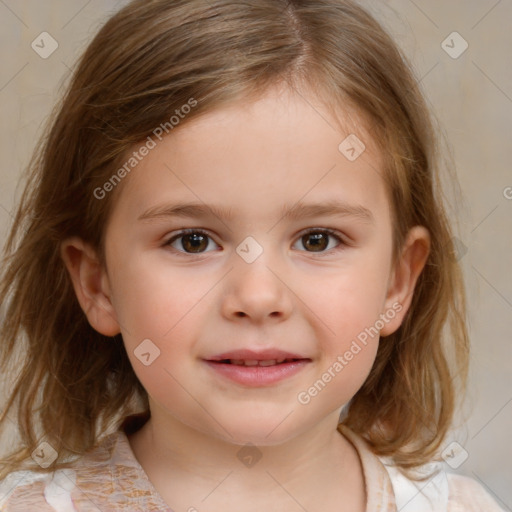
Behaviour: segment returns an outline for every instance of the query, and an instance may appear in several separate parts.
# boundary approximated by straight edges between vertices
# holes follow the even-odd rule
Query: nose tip
[[[285,285],[266,264],[267,262],[258,257],[257,261],[249,264],[243,262],[235,271],[230,273],[227,288],[222,307],[224,316],[233,319],[250,319],[256,322],[273,319],[284,319],[290,314],[292,307],[291,299]]]

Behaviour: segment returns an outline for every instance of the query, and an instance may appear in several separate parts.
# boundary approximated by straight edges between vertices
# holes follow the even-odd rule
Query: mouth
[[[313,361],[298,354],[293,354],[276,350],[268,350],[259,352],[244,350],[221,354],[204,360],[215,374],[248,387],[262,387],[271,385],[295,375]]]
[[[255,367],[255,366],[266,367],[280,365],[303,360],[304,359],[288,358],[284,358],[280,359],[223,359],[218,361],[214,360],[209,362],[224,364],[229,364],[238,366]]]
[[[262,361],[270,361],[274,364],[282,363],[288,360],[296,360],[309,359],[300,354],[288,352],[277,349],[254,350],[246,349],[237,350],[226,352],[212,356],[208,360],[215,362],[219,362],[235,364],[242,364],[245,362],[254,363],[252,364],[248,364],[253,366]]]

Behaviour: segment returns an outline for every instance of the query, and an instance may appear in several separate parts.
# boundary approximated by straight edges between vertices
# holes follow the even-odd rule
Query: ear
[[[411,304],[416,282],[424,267],[430,251],[430,235],[427,229],[422,226],[415,226],[410,229],[402,250],[400,259],[396,267],[392,270],[389,282],[383,313],[391,311],[396,312],[395,316],[385,324],[384,328],[380,332],[381,337],[388,336],[397,330],[400,326]],[[389,318],[389,314],[385,316]]]
[[[110,297],[110,287],[107,273],[100,263],[94,250],[78,237],[73,237],[63,241],[60,250],[62,258],[70,275],[76,295],[82,309],[86,315],[91,326],[100,333],[106,336],[113,336],[121,332]]]

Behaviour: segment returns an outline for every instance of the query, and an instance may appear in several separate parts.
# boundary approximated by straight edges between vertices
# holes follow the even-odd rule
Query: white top
[[[115,511],[173,512],[152,485],[143,469],[134,455],[125,432],[120,430],[104,437],[96,447],[75,462],[72,469],[64,469],[45,474],[29,471],[19,471],[9,474],[0,484],[0,512],[83,512],[117,510]],[[342,425],[342,433],[354,446],[361,460],[364,475],[367,499],[366,512],[504,512],[479,483],[468,477],[447,473],[443,464],[432,463],[427,469],[434,467],[440,471],[433,477],[425,482],[415,482],[408,479],[384,459],[373,454],[365,440]]]

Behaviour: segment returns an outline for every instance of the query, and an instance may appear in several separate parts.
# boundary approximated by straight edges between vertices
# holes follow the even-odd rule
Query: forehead
[[[175,128],[157,144],[129,175],[119,201],[134,214],[160,203],[185,199],[206,204],[224,203],[241,216],[267,213],[269,217],[281,210],[282,205],[298,202],[319,202],[336,198],[366,205],[373,210],[387,210],[381,156],[374,142],[369,136],[361,117],[351,109],[335,116],[328,112],[318,99],[293,92],[272,90],[257,101],[240,101],[190,120]]]

